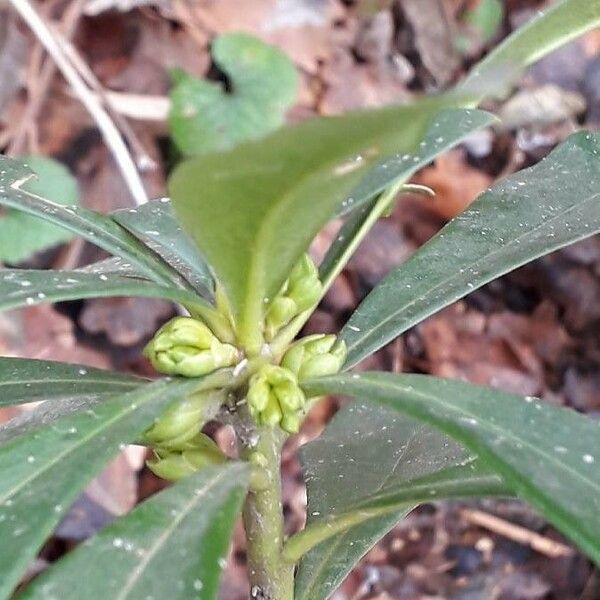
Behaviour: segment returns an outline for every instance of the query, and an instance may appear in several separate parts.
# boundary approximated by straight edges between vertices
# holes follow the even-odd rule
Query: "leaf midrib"
[[[178,526],[197,504],[208,492],[212,488],[227,474],[227,471],[221,471],[215,475],[211,481],[207,482],[203,488],[201,493],[194,493],[192,500],[185,505],[178,515],[164,531],[161,535],[159,535],[149,549],[143,556],[138,564],[131,572],[129,577],[127,578],[121,591],[115,600],[122,600],[126,598],[138,581],[143,572],[159,550],[162,545],[173,533]]]

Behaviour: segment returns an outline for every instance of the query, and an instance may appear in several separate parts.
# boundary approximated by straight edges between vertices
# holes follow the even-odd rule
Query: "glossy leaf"
[[[108,217],[82,207],[61,205],[43,197],[31,193],[26,190],[26,185],[36,175],[21,161],[0,156],[0,206],[18,210],[57,225],[80,236],[110,253],[123,257],[137,267],[152,280],[164,283],[171,283],[176,274],[169,266],[132,235]]]
[[[193,238],[225,289],[239,327],[240,336],[247,349],[256,352],[262,343],[257,328],[269,299],[276,294],[292,267],[318,231],[332,216],[339,204],[358,183],[372,164],[396,152],[409,152],[414,150],[432,118],[442,108],[454,105],[459,101],[450,95],[432,99],[422,99],[412,104],[354,113],[339,117],[312,120],[293,127],[283,129],[260,141],[243,144],[228,152],[217,153],[191,159],[178,167],[170,181],[169,187],[176,214]]]
[[[515,493],[532,504],[537,510],[600,565],[600,473],[600,423],[569,409],[555,407],[533,398],[523,398],[491,389],[460,382],[418,375],[397,375],[382,373],[368,373],[359,375],[342,375],[311,382],[306,385],[311,394],[337,393],[368,399],[407,414],[435,426],[474,452],[484,464],[498,473]]]
[[[200,387],[200,381],[173,382],[163,380],[98,403],[87,410],[65,416],[46,427],[35,429],[22,436],[11,439],[0,446],[0,538],[5,541],[0,556],[0,598],[7,598],[47,537],[85,486],[119,451],[123,444],[133,441],[169,403]]]
[[[225,91],[223,84],[195,78],[179,70],[175,75],[175,84],[171,93],[171,107],[169,122],[172,137],[181,152],[191,156],[213,151],[229,149],[241,142],[258,138],[267,134],[283,124],[285,111],[294,103],[297,94],[298,78],[294,66],[284,53],[254,37],[243,33],[232,33],[219,36],[212,44],[212,59],[227,78],[229,90]]]
[[[37,252],[48,249],[72,239],[73,234],[64,229],[47,223],[38,218],[26,214],[11,208],[5,216],[0,216],[0,261],[10,264],[15,264],[25,261]],[[79,194],[76,180],[62,164],[52,159],[39,156],[32,156],[23,159],[38,173],[38,179],[27,181],[23,187],[26,191],[38,195],[45,195],[49,200],[64,205],[77,205],[79,201]]]
[[[339,411],[319,438],[303,447],[301,453],[308,493],[307,528],[288,542],[286,553],[298,555],[307,548],[312,548],[302,558],[296,578],[296,597],[300,600],[319,600],[329,597],[360,558],[404,516],[418,503],[440,498],[511,494],[502,484],[500,478],[482,467],[473,456],[458,444],[436,430],[391,409],[369,404],[354,403]],[[339,525],[344,526],[340,533],[334,534]],[[325,540],[313,547],[321,538]]]
[[[469,134],[493,123],[496,117],[483,111],[466,109],[443,110],[434,120],[423,139],[419,144],[418,152],[395,156],[373,167],[342,205],[340,215],[352,209],[352,211],[328,250],[320,266],[320,275],[327,287],[338,273],[379,216],[373,202],[365,203],[398,181],[408,181],[413,174],[431,162],[439,155],[463,141]]]
[[[512,67],[523,68],[528,66],[554,50],[586,32],[594,29],[600,26],[600,0],[563,0],[556,3],[545,11],[539,11],[535,17],[508,37],[471,70],[463,85],[468,88],[478,81],[487,79],[505,65]]]
[[[55,565],[32,583],[20,597],[24,599],[77,598],[81,600],[103,598],[117,600],[145,600],[149,598],[177,600],[201,599],[206,600],[216,599],[221,572],[225,563],[232,530],[244,496],[248,479],[247,466],[242,463],[233,463],[225,466],[207,467],[200,472],[155,495],[128,514],[103,530]]]
[[[470,134],[478,130],[491,125],[498,119],[490,113],[475,109],[455,108],[443,110],[432,120],[418,145],[410,152],[402,152],[389,157],[373,166],[339,207],[339,215],[346,214],[383,191],[396,181],[401,180],[407,180],[415,173],[433,161],[437,156],[459,144]]]
[[[18,358],[0,357],[0,406],[5,406],[58,398],[67,398],[81,395],[114,394],[131,390],[146,383],[144,379],[80,365],[67,364],[58,362]]]
[[[573,135],[537,165],[506,178],[481,195],[466,211],[453,220],[403,264],[391,272],[362,302],[340,334],[348,346],[347,368],[355,364],[425,318],[492,280],[536,258],[594,234],[600,231],[600,135],[582,132]]]
[[[112,218],[135,235],[147,246],[160,256],[191,284],[193,288],[205,297],[212,298],[214,285],[209,269],[194,243],[190,239],[174,216],[171,204],[167,197],[156,201],[150,202],[136,208],[120,210],[111,214]]]
[[[97,297],[130,296],[162,298],[190,306],[203,304],[202,299],[195,294],[181,289],[159,285],[147,280],[121,276],[112,273],[83,271],[73,271],[25,270],[13,269],[0,269],[0,310],[4,310],[37,304]]]

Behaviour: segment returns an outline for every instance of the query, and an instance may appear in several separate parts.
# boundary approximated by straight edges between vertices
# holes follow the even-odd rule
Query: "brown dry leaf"
[[[440,86],[450,82],[460,62],[459,57],[455,49],[452,23],[450,21],[450,15],[446,10],[441,0],[400,0],[403,11],[414,32],[414,43],[424,65]]]
[[[173,310],[170,303],[154,299],[125,297],[121,298],[101,298],[87,301],[79,320],[80,324],[84,329],[93,334],[105,334],[112,343],[121,346],[132,346],[139,343],[154,332],[160,323],[172,314]]]
[[[311,6],[315,3],[307,3],[303,11],[300,0],[288,0],[278,3],[274,0],[258,0],[245,4],[242,11],[238,0],[201,0],[192,7],[201,23],[214,33],[221,33],[239,31],[249,33],[279,47],[300,67],[313,74],[317,73],[320,62],[326,59],[329,53],[331,33],[330,24],[345,13],[339,4],[333,0],[325,0],[311,11]]]
[[[491,336],[486,330],[486,320],[483,314],[473,310],[466,310],[464,303],[460,302],[423,323],[419,327],[427,358],[428,372],[439,377],[463,380],[494,387],[511,392],[529,395],[539,394],[544,387],[543,370],[538,358],[533,353],[527,352],[526,344],[520,344],[518,353],[514,352],[514,346],[520,343],[514,339],[510,346],[500,337]],[[526,360],[521,360],[521,355],[526,355]]]
[[[435,161],[434,165],[423,170],[414,179],[415,183],[428,186],[436,192],[435,198],[423,198],[422,205],[429,206],[437,214],[445,219],[450,219],[463,212],[466,207],[481,193],[491,185],[493,178],[468,164],[463,150],[457,148],[441,156]]]

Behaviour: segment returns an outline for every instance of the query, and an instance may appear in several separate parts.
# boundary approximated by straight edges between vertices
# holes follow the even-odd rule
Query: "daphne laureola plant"
[[[170,198],[104,216],[80,207],[55,204],[22,188],[33,174],[17,160],[0,161],[0,203],[64,227],[110,252],[114,257],[72,272],[4,269],[0,272],[0,308],[102,296],[143,296],[169,299],[187,310],[158,330],[143,352],[162,377],[153,381],[75,365],[14,358],[0,358],[0,406],[46,400],[0,429],[0,597],[9,598],[45,540],[90,480],[128,443],[142,443],[153,450],[147,465],[156,475],[175,482],[105,528],[19,590],[18,598],[215,599],[234,524],[241,510],[245,531],[251,597],[272,600],[328,598],[364,553],[418,503],[435,499],[500,495],[523,497],[594,561],[600,564],[600,425],[574,411],[471,384],[420,375],[350,372],[352,367],[421,320],[495,278],[535,258],[600,231],[600,136],[586,132],[576,132],[540,163],[498,182],[403,264],[398,266],[365,298],[338,335],[296,336],[374,222],[386,213],[413,173],[475,130],[491,125],[495,117],[476,108],[487,86],[600,23],[600,0],[568,0],[558,3],[507,39],[453,91],[404,105],[309,121],[227,150],[188,159],[176,169],[169,182]],[[339,411],[320,437],[300,450],[308,494],[307,523],[303,530],[286,538],[282,511],[280,461],[282,444],[299,430],[310,406],[329,393],[355,399]],[[334,217],[344,217],[343,225],[318,267],[307,252],[317,232]],[[202,429],[208,421],[232,426],[238,450],[227,456]]]

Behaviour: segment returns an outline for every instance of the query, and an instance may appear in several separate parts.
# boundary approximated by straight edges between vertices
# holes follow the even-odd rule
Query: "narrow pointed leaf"
[[[256,351],[261,342],[257,329],[268,301],[276,294],[292,267],[318,231],[332,217],[338,206],[365,174],[370,166],[394,153],[414,151],[428,125],[440,109],[461,103],[456,97],[448,95],[404,105],[353,113],[344,116],[312,120],[276,132],[260,141],[242,144],[232,150],[193,158],[179,166],[170,180],[169,187],[176,214],[199,247],[228,295],[244,345]]]
[[[137,208],[120,210],[110,214],[114,220],[131,232],[150,248],[159,255],[193,286],[199,293],[208,298],[213,296],[214,283],[208,267],[196,246],[184,231],[174,215],[170,201],[164,198],[158,201],[150,202]]]
[[[190,306],[207,304],[194,293],[181,289],[160,285],[147,280],[121,276],[113,273],[95,272],[82,270],[69,271],[0,269],[0,311],[39,304],[98,297],[130,296],[162,298]]]
[[[460,143],[470,134],[478,130],[491,125],[498,119],[490,113],[481,110],[462,108],[443,110],[433,119],[419,144],[409,152],[401,152],[387,158],[373,167],[350,193],[340,206],[337,214],[341,215],[346,214],[383,191],[397,180],[407,180],[415,173],[433,161],[436,157]]]
[[[108,217],[79,206],[64,206],[29,192],[21,187],[34,176],[33,172],[19,160],[0,157],[0,205],[42,218],[46,221],[60,226],[73,232],[110,253],[124,258],[134,264],[147,276],[153,280],[163,283],[172,283],[176,273],[162,260],[132,235]]]
[[[42,544],[89,481],[118,453],[121,446],[134,440],[169,403],[199,388],[202,384],[198,381],[168,381],[162,380],[96,404],[89,409],[65,416],[46,427],[38,428],[0,445],[0,539],[4,540],[3,551],[0,555],[0,598],[7,599]]]
[[[512,67],[523,68],[535,62],[554,50],[579,36],[600,26],[600,0],[563,0],[556,3],[536,16],[506,39],[473,68],[463,84],[466,88],[481,79],[487,78],[501,67],[507,65]]]
[[[58,362],[28,359],[0,357],[0,407],[43,400],[74,397],[80,395],[114,394],[129,391],[146,383],[144,379],[80,365],[67,364]]]
[[[341,393],[377,402],[433,425],[457,440],[476,454],[483,464],[497,472],[515,493],[532,504],[536,509],[600,565],[600,423],[569,409],[554,407],[536,399],[519,397],[492,389],[459,382],[418,375],[396,375],[381,373],[369,373],[358,376],[343,375],[309,382],[306,386],[311,394]]]
[[[450,438],[434,429],[391,409],[371,404],[353,403],[337,413],[321,436],[303,447],[301,453],[308,495],[307,528],[288,542],[285,554],[299,554],[306,549],[311,549],[302,557],[296,579],[296,595],[299,600],[320,600],[328,597],[364,554],[419,502],[442,498],[510,494],[498,476],[483,467],[470,453]],[[341,532],[333,535],[341,525]]]
[[[212,600],[217,598],[219,579],[226,558],[233,527],[245,493],[248,479],[247,466],[242,463],[233,463],[226,466],[208,467],[196,474],[157,494],[93,537],[34,581],[20,597],[24,599],[75,598],[82,600],[104,598],[114,600],[146,600],[150,598],[176,600],[189,600],[193,598]]]
[[[348,346],[347,368],[355,364],[425,318],[492,280],[534,259],[577,241],[600,232],[600,135],[581,132],[571,136],[540,163],[503,180],[484,193],[463,213],[453,220],[403,264],[391,272],[363,301],[340,333]]]

